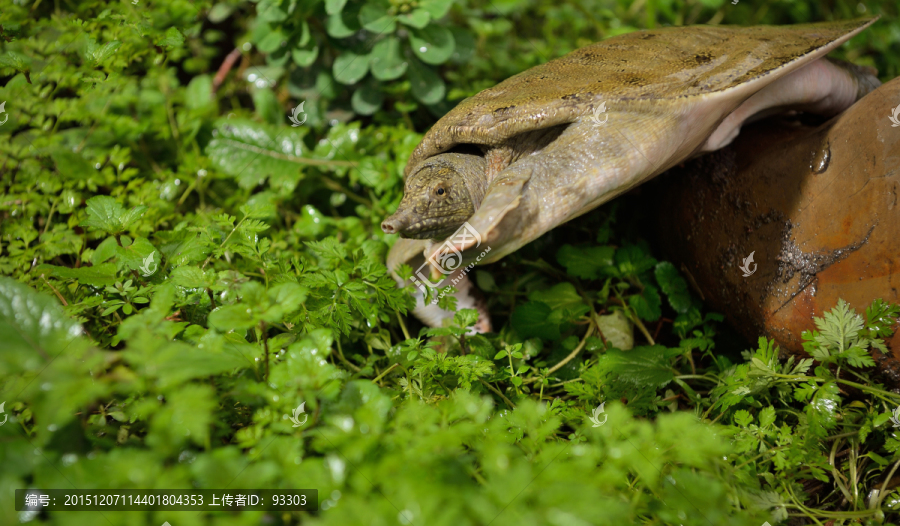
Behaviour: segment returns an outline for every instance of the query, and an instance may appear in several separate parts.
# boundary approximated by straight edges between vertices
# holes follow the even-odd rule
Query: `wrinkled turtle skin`
[[[746,120],[791,108],[829,116],[837,114],[879,85],[873,71],[822,57],[873,23],[875,18],[791,26],[720,27],[698,26],[639,31],[604,40],[517,75],[460,103],[428,132],[407,163],[404,196],[396,212],[382,223],[383,231],[409,238],[394,245],[398,253],[409,254],[422,249],[428,261],[440,260],[449,252],[462,253],[452,260],[464,266],[494,262],[559,225],[589,211],[633,187],[694,156],[719,149],[732,141]],[[452,236],[462,224],[478,234],[477,240]]]
[[[663,174],[658,191],[663,196],[658,216],[659,239],[667,257],[677,264],[701,297],[751,341],[764,334],[789,353],[803,354],[801,332],[814,329],[813,316],[820,317],[842,298],[861,315],[875,298],[900,303],[900,126],[893,127],[890,118],[900,102],[900,79],[894,79],[858,102],[844,113],[817,127],[799,125],[795,120],[773,119],[748,126],[731,146]],[[872,351],[885,384],[900,389],[900,332],[887,341],[891,354]],[[755,257],[748,277],[739,267],[752,251]]]

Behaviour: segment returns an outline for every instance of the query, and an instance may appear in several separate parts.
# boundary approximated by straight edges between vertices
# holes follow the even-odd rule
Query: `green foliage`
[[[634,225],[642,203],[627,195],[509,256],[501,272],[490,266],[473,272],[494,317],[494,334],[473,335],[476,311],[462,309],[443,327],[423,328],[409,315],[411,291],[398,288],[383,264],[390,242],[378,226],[401,198],[403,166],[425,129],[454,103],[530,67],[607,36],[647,27],[701,23],[786,23],[856,16],[859,3],[815,4],[664,0],[647,3],[462,2],[389,0],[101,2],[7,2],[0,11],[0,101],[6,101],[0,133],[0,394],[10,421],[0,428],[0,502],[19,488],[318,488],[318,513],[92,513],[40,515],[34,521],[62,524],[395,524],[730,524],[754,526],[799,514],[819,520],[895,518],[896,491],[869,498],[900,458],[888,420],[899,400],[869,376],[873,354],[886,350],[900,307],[876,300],[861,318],[842,302],[810,331],[805,346],[817,360],[786,358],[766,340],[736,365],[717,344],[718,314],[705,312],[674,265],[657,259]],[[879,68],[884,79],[898,75],[896,5],[886,2],[864,6],[884,20],[840,49],[839,56]],[[287,416],[303,403],[311,416],[302,428],[293,428]],[[607,419],[597,428],[587,419],[601,403]]]

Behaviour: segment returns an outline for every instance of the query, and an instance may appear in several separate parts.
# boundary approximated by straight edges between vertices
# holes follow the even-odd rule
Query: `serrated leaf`
[[[207,272],[196,266],[181,266],[172,270],[170,277],[172,283],[178,286],[189,288],[209,287],[214,280],[209,276]]]
[[[478,319],[478,311],[475,309],[461,309],[455,313],[453,320],[454,325],[463,328],[474,326]]]
[[[56,298],[36,291],[25,285],[7,277],[0,277],[0,338],[5,356],[0,362],[0,374],[6,375],[24,370],[36,370],[43,364],[44,360],[57,355],[66,347],[73,338],[77,338],[82,332],[79,324],[65,315],[61,306]],[[45,359],[40,358],[42,352]]]
[[[232,330],[246,330],[258,324],[260,320],[258,315],[247,305],[242,303],[221,306],[209,313],[208,322],[209,326],[224,332]]]
[[[638,246],[634,245],[627,245],[620,248],[616,252],[615,259],[620,273],[624,276],[636,276],[641,273],[652,268],[657,263],[656,260],[647,254],[645,250]]]
[[[158,341],[130,341],[122,355],[126,362],[132,365],[138,373],[149,379],[155,379],[161,387],[178,385],[194,378],[202,378],[232,370],[237,367],[247,367],[253,363],[236,348],[227,344],[220,350],[211,350],[208,345],[202,348],[178,342],[167,342],[162,344]]]
[[[73,268],[44,264],[33,269],[37,272],[45,272],[50,276],[56,277],[62,279],[74,279],[81,283],[97,287],[114,285],[117,281],[116,274],[116,265],[113,263],[103,263],[103,264]]]
[[[833,429],[837,422],[837,412],[840,406],[840,401],[839,388],[835,382],[831,381],[823,384],[816,390],[811,401],[806,407],[806,412],[809,426],[809,430],[815,437],[822,437],[827,436],[829,430]]]
[[[264,182],[269,178],[298,182],[303,177],[301,168],[311,161],[305,156],[302,138],[307,132],[305,128],[292,128],[279,130],[274,127],[244,120],[230,119],[217,122],[213,138],[207,146],[206,152],[213,164],[224,172],[237,178],[238,184],[243,188],[252,188]]]
[[[600,270],[606,267],[613,265],[614,259],[615,249],[609,246],[580,248],[566,244],[559,249],[556,256],[558,262],[566,268],[568,274],[585,279],[597,279],[600,274]]]
[[[522,339],[527,339],[533,337],[538,337],[547,340],[556,340],[560,339],[559,323],[548,322],[551,312],[551,308],[545,303],[532,301],[517,307],[513,313],[511,319],[511,324],[517,331]]]
[[[141,204],[127,211],[116,199],[108,196],[95,196],[87,200],[87,209],[88,219],[83,221],[80,225],[114,234],[120,233],[141,216],[149,208]]]
[[[656,267],[654,272],[661,289],[667,296],[670,304],[675,311],[682,314],[687,312],[691,306],[691,300],[686,281],[680,275],[672,263],[668,262],[661,262]]]
[[[95,66],[99,65],[112,56],[121,45],[122,43],[117,40],[113,40],[96,49],[91,52],[91,58]]]
[[[184,36],[174,27],[169,27],[162,38],[157,43],[159,46],[167,48],[180,47],[184,44]]]
[[[590,311],[590,306],[585,304],[583,298],[579,295],[574,286],[568,282],[563,282],[557,284],[550,288],[545,290],[536,290],[529,294],[529,299],[533,301],[543,302],[549,306],[551,310],[565,312],[567,318],[576,318]]]
[[[640,292],[627,297],[628,304],[643,321],[656,321],[661,315],[661,302],[659,294],[655,287],[651,285],[645,285],[644,290]]]
[[[672,368],[665,356],[666,347],[658,345],[653,346],[640,346],[627,351],[611,349],[598,358],[598,366],[604,371],[620,380],[628,382],[642,387],[647,386],[652,386],[658,389],[664,387],[674,379]]]

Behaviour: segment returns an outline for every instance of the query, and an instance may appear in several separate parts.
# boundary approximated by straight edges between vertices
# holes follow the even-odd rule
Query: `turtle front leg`
[[[743,102],[736,110],[729,114],[709,138],[699,153],[711,152],[723,148],[732,142],[738,134],[742,125],[772,114],[795,110],[830,116],[840,113],[880,85],[875,70],[832,59],[821,58],[773,82]]]
[[[404,263],[411,266],[417,283],[428,282],[433,285],[445,286],[451,284],[458,290],[453,295],[457,300],[457,309],[472,308],[478,311],[478,320],[472,331],[478,333],[491,332],[492,326],[486,303],[481,293],[470,280],[464,267],[460,266],[437,283],[432,280],[430,265],[425,264],[424,251],[433,244],[428,240],[399,239],[390,250],[386,262],[389,271],[399,286],[417,285],[414,294],[416,305],[412,311],[413,315],[429,327],[439,327],[454,316],[454,312],[445,310],[432,303],[426,304],[424,291],[414,282],[400,278],[396,273],[397,267]]]

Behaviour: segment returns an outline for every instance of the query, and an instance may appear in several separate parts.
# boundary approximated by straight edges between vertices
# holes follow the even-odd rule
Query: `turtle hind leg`
[[[862,67],[838,60],[824,58],[815,61],[800,69],[773,82],[747,99],[735,110],[727,116],[707,140],[700,152],[714,151],[729,145],[738,134],[742,125],[773,114],[794,110],[829,116],[838,114],[880,85],[873,68]]]

